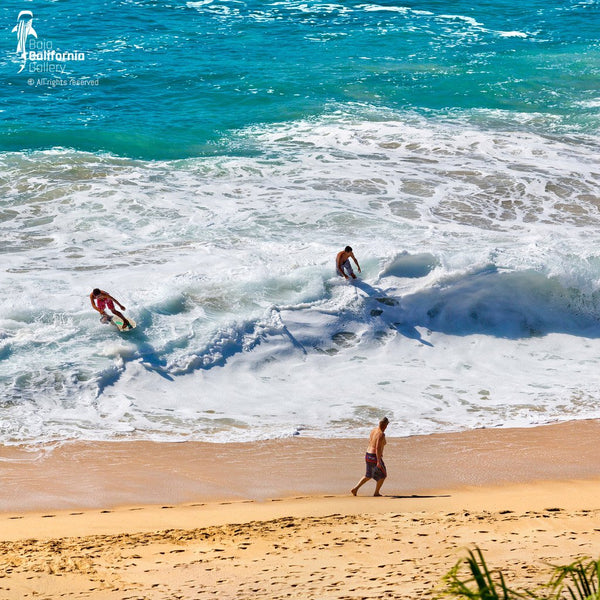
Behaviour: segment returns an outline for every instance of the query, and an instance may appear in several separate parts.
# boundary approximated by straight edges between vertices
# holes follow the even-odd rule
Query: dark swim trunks
[[[374,479],[375,481],[379,481],[387,476],[386,468],[382,459],[381,463],[384,469],[380,469],[377,465],[377,459],[376,454],[366,453],[365,458],[366,466],[366,470],[365,477]]]

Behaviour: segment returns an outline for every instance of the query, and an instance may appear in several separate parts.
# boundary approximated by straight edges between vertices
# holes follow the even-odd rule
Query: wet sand
[[[354,499],[348,491],[362,475],[364,441],[297,439],[239,445],[123,443],[69,444],[52,449],[3,448],[0,453],[3,487],[0,520],[0,598],[162,599],[167,598],[431,598],[449,569],[476,544],[485,550],[489,565],[502,568],[514,587],[530,587],[550,579],[550,564],[568,563],[578,556],[600,556],[600,451],[598,447],[599,422],[586,421],[522,430],[481,430],[451,435],[388,439],[385,456],[390,476],[382,489],[383,499],[369,496],[374,486],[368,482]]]

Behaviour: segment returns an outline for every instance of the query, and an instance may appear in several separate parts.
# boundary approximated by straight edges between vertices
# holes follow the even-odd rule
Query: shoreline
[[[0,596],[3,600],[84,598],[90,600],[121,600],[127,598],[196,600],[200,598],[278,600],[293,598],[362,600],[379,597],[408,600],[434,597],[446,574],[474,547],[481,547],[490,568],[501,569],[512,589],[531,589],[550,580],[552,565],[569,564],[583,555],[596,558],[600,516],[600,475],[597,470],[600,451],[594,442],[600,430],[600,421],[581,421],[521,430],[485,430],[411,438],[389,438],[384,455],[390,476],[382,488],[383,498],[373,498],[371,481],[354,498],[349,490],[362,474],[365,440],[321,440],[299,439],[221,446],[213,444],[154,444],[146,442],[67,444],[34,456],[19,448],[0,448],[0,467],[5,487],[0,515]],[[218,483],[224,472],[229,484]]]
[[[0,513],[54,510],[109,508],[138,504],[179,504],[200,501],[262,500],[302,495],[347,494],[363,474],[366,439],[321,439],[296,437],[287,439],[248,443],[214,444],[199,442],[162,443],[142,441],[92,442],[71,442],[35,448],[0,446],[0,475],[4,490],[0,496]],[[484,486],[541,481],[585,480],[600,477],[600,446],[596,443],[600,432],[600,420],[584,420],[520,429],[481,429],[455,433],[388,439],[384,455],[389,475],[382,489],[383,494],[406,495],[471,486]],[[358,495],[372,493],[369,481]]]

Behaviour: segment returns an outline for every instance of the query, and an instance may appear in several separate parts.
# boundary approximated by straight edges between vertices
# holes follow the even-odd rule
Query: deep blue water
[[[562,2],[497,0],[484,2],[368,2],[357,0],[338,3],[311,0],[274,2],[205,0],[189,2],[86,0],[18,2],[10,0],[1,5],[0,68],[4,84],[0,92],[0,152],[62,147],[141,158],[176,158],[251,151],[237,135],[244,127],[318,117],[339,111],[365,119],[386,119],[386,112],[416,111],[426,115],[464,115],[483,110],[542,115],[540,122],[531,124],[545,130],[550,122],[561,133],[595,132],[598,126],[600,5],[597,0]],[[38,41],[59,50],[84,52],[86,60],[67,63],[64,75],[32,71],[48,63],[30,60],[22,73],[16,52],[16,34],[11,31],[21,10],[31,10]],[[94,86],[53,84],[54,79],[94,82]]]

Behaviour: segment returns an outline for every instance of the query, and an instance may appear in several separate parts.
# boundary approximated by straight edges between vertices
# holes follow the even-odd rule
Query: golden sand
[[[476,544],[484,550],[489,564],[504,571],[512,587],[531,587],[550,578],[551,564],[565,564],[580,556],[600,557],[600,479],[594,479],[598,464],[589,445],[600,430],[598,423],[593,421],[527,430],[493,430],[449,436],[389,440],[385,456],[390,475],[383,488],[384,498],[352,497],[348,491],[362,475],[362,442],[302,440],[216,449],[224,472],[215,479],[207,479],[205,455],[178,471],[175,461],[207,447],[184,444],[162,445],[119,445],[72,445],[37,455],[18,449],[4,449],[3,480],[9,493],[3,495],[4,511],[0,518],[0,599],[44,598],[135,599],[224,599],[433,598],[448,570]],[[39,502],[34,512],[19,509],[17,491],[20,485],[26,507]],[[260,468],[260,460],[272,458],[274,449],[279,453],[268,471]],[[212,490],[205,495],[192,485],[195,471],[201,488]],[[454,453],[455,467],[448,473],[447,462]],[[359,494],[373,493],[369,482]],[[134,502],[149,497],[165,502]],[[154,467],[145,473],[140,463]],[[429,480],[443,482],[435,489]],[[30,480],[17,468],[20,463]]]

